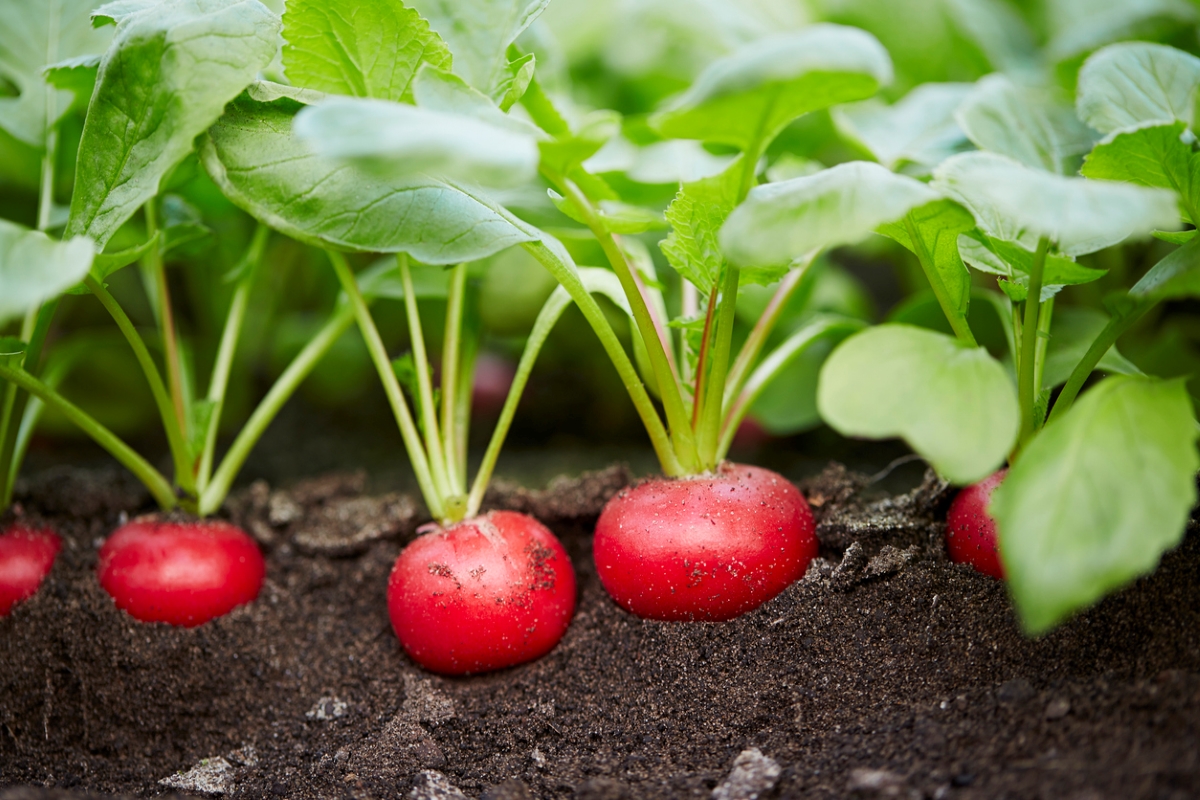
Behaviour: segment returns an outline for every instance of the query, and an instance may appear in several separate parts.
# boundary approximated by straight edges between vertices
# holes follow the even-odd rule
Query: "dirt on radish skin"
[[[1007,473],[1005,469],[995,473],[982,481],[962,489],[954,499],[947,514],[946,547],[952,561],[969,564],[981,573],[1003,580],[1005,575],[998,549],[998,540],[996,522],[987,511],[992,495]]]
[[[575,610],[576,590],[574,571],[562,545],[547,528],[531,517],[510,511],[497,511],[423,535],[406,547],[397,560],[388,582],[388,607],[394,630],[411,658],[431,671],[453,675],[479,673],[508,667],[538,658],[553,648],[564,634]]]
[[[255,542],[238,528],[223,522],[166,522],[146,518],[128,523],[113,533],[101,548],[97,573],[101,585],[113,598],[118,607],[142,622],[161,622],[188,627],[203,624],[257,598],[265,573],[264,559]]]
[[[6,616],[15,604],[30,597],[35,593],[50,570],[61,547],[59,536],[47,529],[36,529],[17,524],[9,527],[0,537],[0,617]]]
[[[683,479],[653,479],[618,494],[607,504],[596,526],[594,550],[597,571],[607,591],[624,609],[649,620],[729,620],[766,602],[803,575],[818,549],[811,510],[801,493],[781,475],[765,469],[726,462],[716,474]]]

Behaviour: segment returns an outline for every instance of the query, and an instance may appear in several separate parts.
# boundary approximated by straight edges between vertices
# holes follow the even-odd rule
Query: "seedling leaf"
[[[907,216],[919,239],[914,243],[907,224],[903,221],[884,223],[877,232],[894,240],[932,266],[933,272],[928,278],[941,284],[935,292],[940,297],[945,297],[949,306],[946,312],[955,314],[965,323],[970,297],[970,275],[960,255],[958,245],[959,235],[974,228],[974,218],[966,209],[951,200],[939,200],[911,210]]]
[[[660,244],[660,248],[672,266],[705,295],[713,291],[720,283],[723,272],[724,258],[717,236],[727,217],[737,204],[741,167],[740,158],[718,175],[682,185],[666,212],[666,217],[673,230]]]
[[[1196,222],[1198,203],[1200,199],[1200,158],[1183,139],[1188,129],[1184,122],[1161,125],[1150,123],[1143,127],[1117,131],[1099,143],[1088,156],[1082,168],[1082,174],[1089,178],[1127,182],[1146,186],[1170,189],[1178,194],[1188,221]]]
[[[954,117],[954,113],[973,87],[970,83],[933,83],[920,85],[891,107],[876,98],[833,109],[833,118],[840,132],[866,149],[883,165],[893,169],[909,163],[929,171],[947,157],[966,148],[967,139]]]
[[[289,79],[295,85],[332,94],[397,101],[412,101],[412,80],[423,62],[448,70],[451,65],[450,50],[419,13],[398,0],[290,0],[283,16],[283,34],[287,43],[283,49],[283,62]]]
[[[1143,42],[1128,42],[1109,46],[1093,54],[1080,69],[1077,92],[1077,107],[1080,118],[1098,131],[1108,135],[1124,129],[1181,122],[1190,125],[1194,119],[1195,91],[1200,82],[1200,58],[1168,46]]]
[[[769,143],[787,123],[809,112],[870,97],[892,80],[892,66],[886,51],[873,36],[857,28],[820,23],[792,33],[780,34],[749,43],[707,67],[687,92],[650,120],[653,127],[666,137],[702,140],[729,144],[745,150],[755,142]]]
[[[885,324],[852,336],[832,352],[821,371],[818,389],[818,407],[824,420],[843,435],[879,439],[900,436],[950,482],[966,485],[982,479],[1001,466],[1015,441],[1019,424],[1019,410],[1015,388],[1005,368],[982,348],[972,348],[945,334],[905,325]]]
[[[1182,382],[1127,376],[1109,378],[1084,395],[1061,420],[1053,421],[1027,446],[992,499],[991,511],[999,527],[1000,548],[1014,602],[1028,632],[1038,634],[1157,565],[1161,554],[1181,541],[1190,509],[1196,501],[1195,475],[1200,463],[1195,444],[1197,429],[1190,400]]]
[[[74,237],[66,241],[57,241],[40,232],[31,230],[12,222],[0,218],[0,326],[22,315],[64,292],[84,278],[91,267],[95,251],[93,243],[85,237]]]
[[[257,0],[170,0],[125,14],[118,3],[105,6],[99,13],[116,14],[115,6],[122,11],[115,36],[102,61],[79,148],[76,181],[66,235],[89,234],[101,248],[135,211],[157,193],[161,179],[192,150],[194,139],[217,120],[226,104],[237,96],[273,58],[278,44],[279,20]]]

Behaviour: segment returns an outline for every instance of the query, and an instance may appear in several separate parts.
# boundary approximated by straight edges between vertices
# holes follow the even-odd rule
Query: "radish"
[[[239,528],[224,522],[187,523],[138,520],[124,525],[111,535],[101,548],[98,569],[99,581],[119,607],[141,622],[162,622],[185,627],[198,626],[256,598],[265,576],[265,562],[255,542]]]
[[[0,617],[6,616],[15,604],[32,596],[50,570],[61,547],[61,542],[58,536],[48,529],[34,529],[19,525],[12,525],[0,538]]]
[[[951,560],[957,563],[968,563],[980,572],[998,579],[1004,579],[1006,575],[998,553],[996,523],[987,510],[993,493],[1003,480],[1008,470],[1004,468],[980,482],[967,487],[960,491],[952,503],[947,516],[946,545]]]
[[[504,668],[535,659],[550,651],[565,633],[574,611],[576,595],[575,574],[564,548],[547,528],[529,516],[507,511],[496,511],[423,535],[404,549],[391,572],[387,594],[389,614],[400,643],[413,659],[431,671],[455,676]]]
[[[802,575],[818,549],[812,512],[802,494],[782,476],[768,470],[726,462],[715,474],[675,480],[654,479],[621,493],[607,504],[597,524],[594,543],[594,556],[601,583],[618,604],[640,617],[667,620],[729,620],[768,601]]]

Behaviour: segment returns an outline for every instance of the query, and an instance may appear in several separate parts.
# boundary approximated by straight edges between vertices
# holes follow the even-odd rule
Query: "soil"
[[[1153,573],[1038,641],[1021,635],[1002,584],[946,560],[941,539],[948,489],[932,477],[907,494],[879,498],[866,478],[834,465],[801,486],[816,509],[822,552],[805,577],[765,606],[730,623],[647,623],[622,612],[603,593],[590,562],[590,530],[604,501],[631,479],[621,466],[554,483],[541,492],[500,485],[489,503],[536,514],[555,530],[572,556],[581,587],[577,616],[560,646],[538,662],[474,678],[447,679],[423,672],[402,653],[388,623],[383,594],[391,564],[422,520],[421,508],[404,494],[372,494],[364,475],[332,475],[279,490],[257,482],[232,500],[226,513],[255,536],[267,554],[268,578],[258,601],[191,631],[136,622],[116,609],[93,578],[99,542],[125,517],[150,510],[145,492],[120,472],[58,468],[21,486],[19,514],[55,526],[66,544],[42,591],[0,622],[0,799],[79,798],[85,791],[136,796],[170,793],[265,798],[684,798],[1037,798],[1075,800],[1200,797],[1200,530],[1194,520],[1183,544]]]

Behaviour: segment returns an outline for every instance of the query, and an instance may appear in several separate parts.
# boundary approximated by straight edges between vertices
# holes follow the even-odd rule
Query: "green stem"
[[[591,326],[622,381],[648,434],[665,476],[676,477],[688,474],[671,444],[670,438],[636,369],[597,303],[587,290],[565,251],[560,255],[544,241],[534,241],[523,245],[532,256],[545,266],[566,290]]]
[[[341,252],[331,250],[327,253],[343,289],[349,298],[351,307],[396,419],[418,484],[431,514],[435,519],[444,520],[444,509],[443,496],[439,491],[430,470],[428,457],[423,448],[420,435],[409,410],[381,337],[370,313],[366,302],[358,288],[354,275]]]
[[[547,300],[540,311],[528,338],[506,400],[471,488],[466,507],[466,516],[471,517],[477,515],[505,438],[510,427],[522,394],[540,351],[554,326],[564,311],[572,301],[565,288],[559,287]]]
[[[173,405],[180,430],[187,436],[188,422],[181,363],[176,329],[161,247],[152,247],[143,258],[143,264],[153,277],[159,313],[158,317],[168,384]],[[158,232],[156,201],[152,198],[145,203],[144,210],[148,239],[154,239]]]
[[[1037,334],[1044,269],[1050,241],[1043,236],[1039,241],[1030,272],[1028,291],[1025,302],[1018,367],[1018,389],[1021,412],[1021,424],[1017,447],[1017,453],[1025,446],[1034,433],[1036,424],[1034,407],[1037,399],[1035,382],[1036,374],[1036,354],[1038,338]]]
[[[19,446],[20,422],[23,418],[29,399],[29,394],[18,392],[15,385],[7,383],[3,414],[0,418],[0,509],[7,508],[11,501],[16,475],[23,460],[23,451]],[[35,378],[39,374],[42,355],[49,328],[59,303],[58,298],[48,302],[38,310],[27,315],[21,331],[22,340],[27,342],[27,348],[19,365]],[[30,320],[35,320],[31,331]]]
[[[425,446],[429,458],[432,476],[440,496],[447,502],[451,497],[461,494],[462,489],[455,486],[456,480],[448,474],[442,439],[437,417],[437,405],[434,398],[430,374],[429,364],[417,302],[407,255],[402,253],[397,256],[404,292],[404,301],[420,402],[417,411],[421,415]]]
[[[1128,313],[1113,317],[1093,342],[1083,357],[1072,372],[1057,398],[1048,419],[1048,424],[1063,416],[1070,408],[1083,386],[1105,355],[1116,343],[1119,338],[1126,332],[1146,313],[1153,307],[1153,302],[1141,302]]]
[[[563,179],[561,185],[568,197],[578,207],[617,275],[630,305],[634,319],[643,338],[658,386],[675,452],[689,473],[697,471],[699,464],[695,440],[682,397],[682,390],[669,362],[664,344],[654,323],[647,303],[632,274],[633,270],[612,235],[597,217],[590,201],[573,182]]]
[[[210,515],[219,509],[249,454],[283,406],[326,353],[354,322],[355,316],[353,307],[349,303],[339,306],[317,334],[291,362],[258,405],[237,436],[201,496],[199,507],[199,516]]]
[[[90,275],[84,277],[84,284],[97,298],[110,314],[133,350],[147,380],[160,415],[173,459],[176,483],[185,491],[192,495],[195,489],[191,467],[187,454],[187,447],[170,398],[160,374],[141,337],[124,311],[103,285]]]
[[[905,226],[919,263],[945,316],[956,336],[963,342],[972,347],[978,347],[977,342],[964,316],[958,313],[950,298],[948,289],[936,269],[933,259],[919,233],[911,212],[904,216]]]
[[[784,309],[802,283],[815,261],[817,254],[813,252],[807,260],[794,269],[790,270],[780,282],[774,294],[740,350],[727,378],[723,406],[729,409],[735,397],[739,394],[767,340],[774,329]]]
[[[50,388],[23,370],[0,365],[0,377],[17,385],[26,391],[38,397],[47,405],[55,409],[81,429],[143,482],[164,511],[175,507],[178,503],[170,483],[142,457],[95,419]]]
[[[1050,331],[1054,310],[1055,298],[1053,296],[1040,306],[1037,331],[1037,341],[1035,353],[1035,369],[1034,384],[1035,398],[1040,396],[1043,390],[1043,380],[1046,355],[1050,338]]]
[[[734,326],[736,315],[736,300],[740,274],[740,270],[732,265],[727,265],[724,285],[721,289],[721,296],[706,398],[704,413],[697,436],[697,445],[703,470],[708,471],[715,469],[718,464],[717,457],[721,424],[724,414],[723,399],[727,382]]]
[[[461,450],[460,442],[465,439],[465,433],[457,426],[461,346],[467,275],[467,267],[464,262],[452,268],[443,341],[441,379],[441,428],[446,469],[458,493],[462,491],[461,475],[464,467],[459,458]]]
[[[719,293],[714,286],[709,296],[699,352],[697,356],[695,373],[692,415],[692,424],[694,430],[698,429],[704,404],[705,397],[704,390],[706,382],[706,370],[713,322],[716,315],[717,301]]]
[[[230,375],[248,304],[249,298],[270,233],[270,228],[260,223],[242,260],[241,277],[235,290],[227,316],[209,384],[207,398],[214,406],[208,423],[198,471],[197,485],[199,494],[203,496],[211,476],[220,423]]]
[[[458,369],[458,383],[459,389],[454,405],[453,429],[456,435],[456,461],[460,483],[464,486],[468,485],[467,470],[468,450],[475,369],[479,346],[478,337],[474,332],[469,335],[464,335],[460,349]]]

